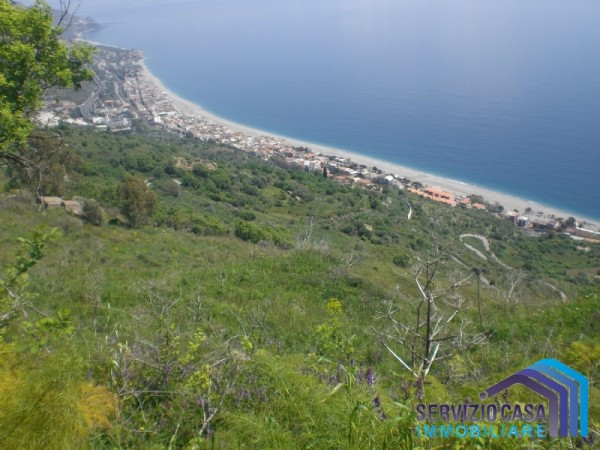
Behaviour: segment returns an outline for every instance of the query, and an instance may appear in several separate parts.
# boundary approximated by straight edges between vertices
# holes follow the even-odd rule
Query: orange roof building
[[[422,189],[409,188],[409,191],[417,194],[423,197],[446,204],[453,206],[457,205],[455,194],[443,190],[437,187],[426,187]]]

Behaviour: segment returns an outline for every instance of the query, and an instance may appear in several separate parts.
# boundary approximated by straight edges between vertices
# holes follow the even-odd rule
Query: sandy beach
[[[359,164],[363,164],[369,167],[375,166],[388,173],[398,175],[423,184],[438,187],[464,197],[474,194],[480,195],[488,202],[501,204],[508,211],[516,210],[530,217],[562,218],[575,217],[579,223],[584,223],[585,228],[600,231],[600,222],[569,211],[538,203],[501,192],[413,169],[409,167],[345,150],[290,138],[266,131],[242,125],[216,115],[206,110],[199,105],[183,98],[176,94],[164,85],[160,79],[156,77],[142,60],[143,74],[156,85],[159,90],[166,93],[176,110],[181,113],[198,117],[202,117],[224,125],[233,130],[239,131],[250,136],[272,136],[281,138],[293,146],[305,147],[325,155],[330,155],[348,158]],[[525,214],[526,208],[531,208],[532,212]]]

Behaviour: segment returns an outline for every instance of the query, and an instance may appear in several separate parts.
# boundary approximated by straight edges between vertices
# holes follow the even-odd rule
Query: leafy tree
[[[63,140],[61,134],[48,130],[39,130],[29,137],[27,146],[21,149],[20,156],[28,162],[24,164],[11,164],[8,171],[13,183],[26,187],[39,195],[53,195],[62,196],[64,192],[64,185],[65,175],[73,170],[79,163],[79,158],[71,151],[70,147],[63,145]]]
[[[93,78],[93,73],[85,66],[92,61],[93,48],[87,45],[78,44],[68,45],[59,38],[64,29],[53,25],[52,11],[47,4],[39,0],[30,8],[25,8],[7,0],[0,0],[0,28],[2,35],[0,42],[0,162],[6,165],[14,165],[32,168],[38,166],[28,153],[28,139],[34,131],[33,117],[42,104],[42,95],[51,87],[70,87],[79,88],[82,82]]]
[[[179,184],[175,180],[171,179],[160,179],[155,182],[160,190],[166,194],[173,197],[178,197],[181,193],[181,188]]]
[[[83,217],[86,221],[94,225],[101,226],[104,222],[104,218],[103,213],[101,208],[96,201],[92,200],[86,200],[83,205],[82,209]]]
[[[158,202],[156,196],[148,187],[142,179],[129,175],[118,185],[118,195],[121,205],[121,211],[128,220],[131,226],[136,227],[146,224],[156,208]]]

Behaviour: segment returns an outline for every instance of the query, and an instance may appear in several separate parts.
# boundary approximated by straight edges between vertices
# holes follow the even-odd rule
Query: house
[[[542,218],[533,219],[530,223],[530,225],[534,230],[542,232],[547,231],[553,231],[557,229],[560,225],[558,221],[554,220],[549,220]]]
[[[356,183],[363,186],[367,186],[371,184],[373,183],[369,180],[363,178],[355,177],[354,176],[353,181]]]
[[[127,131],[131,130],[131,124],[130,120],[126,118],[122,118],[122,119],[111,120],[108,122],[108,126],[109,130],[114,132],[123,131]]]
[[[542,218],[537,218],[539,219],[535,219],[531,220],[530,224],[531,228],[532,228],[537,231],[546,231],[547,227],[546,226],[547,222],[546,220]]]
[[[436,187],[427,187],[420,189],[417,187],[412,186],[408,187],[409,192],[415,193],[420,196],[426,198],[453,206],[457,206],[457,202],[455,194],[448,192]]]
[[[337,175],[333,177],[334,180],[338,182],[343,183],[353,182],[353,180],[351,177],[343,175]]]
[[[598,232],[581,228],[573,227],[569,227],[565,230],[565,234],[570,235],[574,239],[583,240],[594,243],[600,243],[600,232]]]
[[[62,202],[62,204],[66,211],[72,214],[79,216],[83,215],[83,206],[79,201],[71,200],[66,200]]]
[[[427,187],[423,189],[424,196],[433,200],[454,206],[456,206],[456,201],[455,194],[445,191],[437,187]]]
[[[359,172],[358,171],[348,167],[340,167],[340,171],[347,174],[351,176],[355,176],[358,175]]]
[[[62,198],[53,196],[40,196],[38,200],[45,208],[50,209],[55,208],[62,207],[68,212],[75,215],[79,216],[83,215],[83,205],[80,201],[72,200],[63,200]]]
[[[506,219],[510,221],[511,223],[515,225],[517,224],[517,220],[519,216],[519,212],[515,210],[516,211],[510,211],[505,214]]]
[[[529,218],[525,216],[519,216],[517,219],[517,225],[520,227],[528,227],[529,225]]]
[[[61,207],[62,205],[62,200],[60,197],[48,196],[41,196],[38,200],[44,207],[50,209],[50,208],[54,208]]]

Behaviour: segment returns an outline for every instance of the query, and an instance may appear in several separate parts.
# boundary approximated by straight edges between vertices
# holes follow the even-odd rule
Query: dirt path
[[[485,251],[489,253],[491,258],[505,269],[508,270],[515,270],[511,267],[502,262],[491,250],[490,244],[488,239],[482,235],[472,234],[467,233],[460,236],[461,241],[465,247],[477,254],[481,259],[487,260],[487,257],[483,253],[472,246],[464,242],[463,239],[467,237],[473,238],[477,239],[481,241],[485,249]]]
[[[410,204],[406,199],[405,201],[406,203],[409,208],[409,211],[407,217],[408,220],[411,220],[412,214],[412,208]]]
[[[489,241],[485,236],[474,234],[465,233],[465,234],[460,235],[460,239],[465,247],[473,252],[478,256],[484,260],[487,260],[487,256],[482,252],[471,245],[464,242],[463,239],[468,237],[480,240],[484,247],[485,251],[489,253],[491,259],[492,259],[506,270],[509,271],[517,270],[512,267],[504,263],[491,251],[491,247]],[[543,283],[559,294],[562,301],[567,300],[567,296],[564,292],[547,282]]]

